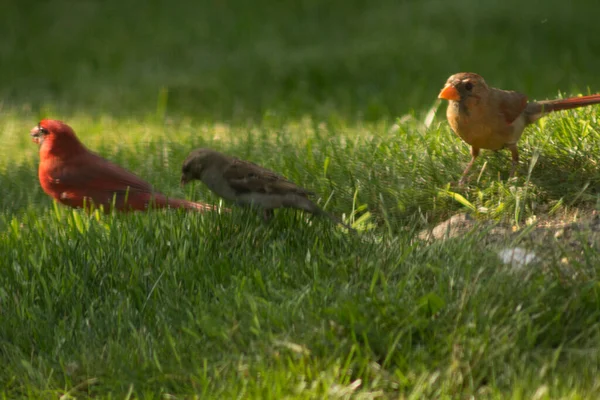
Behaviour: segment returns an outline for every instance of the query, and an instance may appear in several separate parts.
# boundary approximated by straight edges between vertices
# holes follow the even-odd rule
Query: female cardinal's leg
[[[470,162],[468,164],[463,172],[462,176],[458,183],[462,186],[464,183],[466,179],[466,177],[468,173],[472,167],[475,161],[479,154],[480,149],[479,148],[471,147],[471,152],[472,158]]]
[[[511,171],[509,177],[510,178],[514,177],[519,161],[519,156],[517,146],[516,144],[510,144],[506,146],[511,152],[512,158],[512,164]]]

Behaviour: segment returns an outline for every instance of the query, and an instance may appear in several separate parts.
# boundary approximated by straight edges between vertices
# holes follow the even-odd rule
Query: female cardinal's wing
[[[527,96],[521,93],[514,91],[507,91],[498,89],[494,89],[491,95],[495,95],[498,99],[498,104],[500,113],[508,124],[512,124],[525,110],[527,103]]]

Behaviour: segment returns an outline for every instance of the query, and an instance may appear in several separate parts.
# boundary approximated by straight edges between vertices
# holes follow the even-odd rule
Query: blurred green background
[[[196,118],[243,121],[262,117],[266,111],[283,113],[290,118],[308,113],[321,119],[334,114],[349,119],[391,118],[430,106],[446,78],[457,71],[479,72],[493,86],[521,91],[536,99],[556,97],[557,92],[600,91],[600,3],[595,0],[505,1],[443,0],[395,1],[391,0],[213,1],[22,1],[0,5],[0,90],[4,108],[31,105],[34,111],[46,105],[67,115],[78,112],[124,116],[154,112],[159,90],[168,89],[168,113]]]

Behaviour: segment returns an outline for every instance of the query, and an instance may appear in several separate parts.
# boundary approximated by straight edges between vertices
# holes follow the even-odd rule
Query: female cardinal
[[[458,73],[449,77],[438,97],[449,101],[447,112],[447,119],[453,131],[464,141],[470,145],[472,158],[464,171],[459,183],[463,183],[467,174],[471,168],[481,149],[497,150],[508,147],[512,154],[512,166],[510,177],[514,175],[519,159],[517,143],[526,125],[531,124],[550,112],[575,108],[600,103],[600,94],[586,96],[536,102],[527,102],[527,96],[516,91],[507,91],[489,87],[480,75],[473,73]]]
[[[354,229],[320,208],[307,197],[312,193],[270,170],[253,163],[232,157],[207,148],[199,148],[190,153],[182,166],[181,184],[184,185],[193,180],[200,180],[207,185],[209,189],[218,195],[239,205],[249,206],[254,205],[260,207],[264,210],[264,219],[270,219],[275,208],[293,208],[307,211],[313,214],[326,216],[335,222],[354,232]]]
[[[102,206],[105,212],[109,212],[112,206],[119,211],[145,210],[149,207],[162,208],[169,207],[200,211],[214,210],[213,206],[177,199],[168,199],[162,194],[153,190],[151,185],[128,171],[90,151],[79,141],[71,127],[61,121],[45,119],[30,131],[34,142],[40,144],[39,180],[43,191],[61,203],[76,208],[93,206],[98,207]]]

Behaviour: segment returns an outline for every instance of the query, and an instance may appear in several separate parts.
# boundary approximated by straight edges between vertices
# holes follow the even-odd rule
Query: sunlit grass
[[[576,6],[552,0],[542,8],[528,3],[487,4],[464,0],[450,3],[432,0],[420,2],[303,2],[288,6],[272,3],[199,4],[58,2],[6,6],[3,21],[0,127],[0,365],[0,393],[6,398],[326,398],[537,398],[596,398],[598,391],[600,323],[598,233],[590,229],[572,234],[553,230],[535,237],[536,223],[590,222],[599,205],[600,106],[555,114],[527,129],[520,143],[521,163],[516,180],[507,181],[511,161],[508,151],[482,153],[465,188],[454,187],[470,157],[468,148],[450,130],[435,96],[448,75],[464,69],[482,73],[490,85],[521,90],[539,98],[599,91],[597,3],[590,0]],[[317,203],[354,225],[360,234],[352,236],[326,219],[281,209],[268,224],[254,211],[235,207],[231,213],[200,214],[166,210],[120,215],[88,214],[56,204],[42,192],[37,179],[37,148],[27,133],[42,117],[61,118],[73,127],[86,146],[135,173],[169,196],[216,203],[220,200],[200,183],[179,187],[180,166],[190,150],[204,146],[262,164],[315,192]],[[430,243],[418,239],[418,232],[466,210],[481,224],[457,238]],[[496,250],[516,245],[535,251],[540,262],[517,269],[501,263]],[[495,223],[507,229],[507,237],[491,238]],[[573,40],[574,30],[587,33]]]

